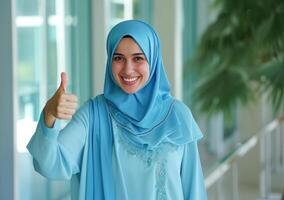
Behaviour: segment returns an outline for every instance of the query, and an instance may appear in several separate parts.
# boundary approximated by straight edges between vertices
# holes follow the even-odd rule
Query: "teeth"
[[[132,82],[138,79],[138,77],[131,78],[127,78],[123,77],[123,80],[127,82]]]

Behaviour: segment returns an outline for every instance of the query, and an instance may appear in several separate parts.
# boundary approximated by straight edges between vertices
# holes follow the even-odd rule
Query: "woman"
[[[44,176],[51,179],[72,179],[72,199],[103,199],[144,200],[161,199],[182,200],[202,200],[207,199],[197,146],[197,142],[202,136],[200,130],[195,122],[189,109],[181,102],[171,96],[169,83],[163,66],[159,39],[153,28],[144,22],[136,20],[129,20],[120,23],[111,29],[107,41],[107,62],[104,89],[104,93],[86,102],[73,116],[76,106],[76,97],[65,92],[67,81],[66,74],[62,73],[61,84],[55,95],[47,103],[41,115],[37,129],[29,144],[28,148],[34,159],[35,169]],[[66,119],[73,118],[64,129],[60,130],[57,118]]]

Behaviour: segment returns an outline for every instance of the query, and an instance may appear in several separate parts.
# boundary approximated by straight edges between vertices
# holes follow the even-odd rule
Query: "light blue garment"
[[[112,159],[113,137],[110,115],[108,111],[106,102],[104,96],[100,95],[95,98],[90,104],[89,109],[89,113],[91,113],[89,116],[89,130],[88,135],[89,139],[87,140],[88,146],[88,150],[86,178],[86,184],[85,199],[88,200],[98,200],[96,199],[115,200],[115,185],[111,168],[112,166]]]
[[[206,198],[202,171],[200,165],[199,156],[196,141],[183,145],[174,145],[166,142],[159,145],[159,146],[155,151],[147,150],[136,147],[123,138],[123,131],[116,122],[112,119],[113,125],[114,142],[113,165],[113,173],[115,178],[116,188],[116,200],[146,200],[184,200],[205,200]]]
[[[87,111],[84,115],[77,114],[71,122],[67,125],[65,135],[65,128],[59,135],[57,139],[56,133],[47,134],[47,138],[39,136],[45,134],[35,134],[29,145],[29,149],[35,160],[35,165],[38,171],[42,171],[42,174],[49,172],[48,165],[52,165],[55,173],[51,173],[51,177],[70,177],[78,172],[74,179],[73,183],[79,182],[79,185],[74,184],[74,188],[79,188],[79,198],[83,200],[101,200],[99,199],[111,200],[115,199],[115,187],[114,176],[112,168],[113,164],[113,131],[111,117],[122,130],[124,140],[128,143],[146,152],[157,152],[163,144],[167,144],[177,146],[181,146],[196,142],[202,135],[189,110],[184,104],[175,100],[170,94],[170,86],[164,68],[162,61],[159,39],[154,30],[147,24],[141,21],[135,20],[129,20],[120,23],[113,28],[109,34],[107,42],[107,47],[108,57],[106,71],[104,90],[104,94],[98,96],[87,104]],[[150,66],[150,77],[145,86],[137,92],[133,94],[126,94],[115,82],[111,72],[111,66],[112,56],[120,40],[125,36],[129,36],[134,39],[144,53]],[[42,158],[43,154],[41,144],[41,139],[48,142],[42,146],[46,148],[50,145],[46,158]],[[72,134],[66,132],[72,132],[74,135],[74,129],[79,131],[77,133],[82,134],[82,139],[77,135],[72,138]],[[41,124],[39,129],[44,133],[50,131]],[[65,143],[65,139],[73,144],[69,147],[69,143]],[[202,188],[201,181],[197,186]],[[68,151],[72,147],[76,149]],[[201,176],[199,180],[203,180],[203,176]],[[60,139],[64,137],[64,141]]]
[[[125,132],[124,136],[126,140],[142,149],[151,150],[158,148],[160,144],[165,142],[177,145],[182,145],[194,141],[194,134],[187,122],[191,119],[188,110],[179,106],[171,95],[169,83],[165,71],[162,60],[159,38],[153,28],[145,22],[137,20],[128,20],[115,25],[110,32],[107,39],[107,63],[105,77],[104,94],[96,97],[90,107],[92,115],[90,115],[90,126],[88,143],[86,193],[86,200],[100,199],[113,200],[115,196],[114,189],[115,185],[111,168],[112,164],[112,160],[113,132],[110,118],[112,117],[120,126]],[[149,64],[150,77],[146,84],[140,90],[133,94],[125,93],[118,85],[112,75],[112,61],[113,55],[119,43],[123,37],[131,37],[138,45],[145,55]]]
[[[193,128],[194,141],[183,145],[177,146],[165,142],[158,147],[155,151],[146,151],[130,144],[122,137],[126,132],[112,119],[113,126],[114,140],[112,159],[112,169],[115,181],[115,196],[117,200],[147,199],[148,200],[160,199],[195,200],[207,200],[197,146],[197,140],[203,137],[198,129],[196,129],[196,123],[191,115],[191,121],[186,122]],[[84,200],[86,188],[86,166],[87,158],[84,152],[88,152],[88,145],[87,141],[89,126],[89,111],[90,101],[81,107],[64,129],[60,130],[60,122],[57,120],[53,128],[47,128],[44,123],[42,113],[36,131],[28,145],[28,148],[34,159],[34,165],[37,172],[50,179],[72,179],[72,200]],[[177,100],[175,106],[185,107],[186,106]]]

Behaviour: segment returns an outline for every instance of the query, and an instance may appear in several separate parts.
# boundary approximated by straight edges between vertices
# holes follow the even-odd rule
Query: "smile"
[[[124,84],[130,86],[134,85],[138,80],[140,77],[130,77],[132,78],[121,77],[123,81]]]

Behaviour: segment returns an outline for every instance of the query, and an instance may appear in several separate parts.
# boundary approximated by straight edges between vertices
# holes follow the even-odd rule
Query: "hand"
[[[62,119],[67,120],[71,119],[75,112],[76,112],[77,104],[77,96],[76,96],[72,94],[67,94],[66,91],[67,86],[68,82],[67,76],[65,72],[61,72],[61,83],[59,87],[51,99],[48,100],[45,106],[44,111],[44,118],[45,124],[49,127],[53,127],[54,123],[56,119]]]

